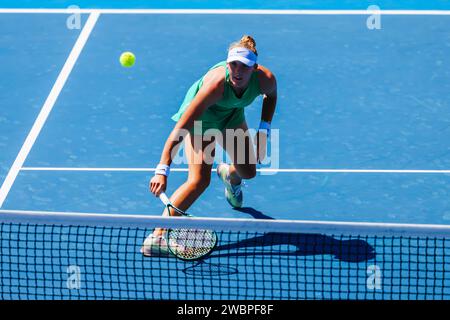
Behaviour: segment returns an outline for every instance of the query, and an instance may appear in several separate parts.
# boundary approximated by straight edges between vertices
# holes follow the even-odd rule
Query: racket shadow
[[[193,266],[186,267],[181,271],[184,273],[191,276],[212,277],[216,277],[232,275],[238,273],[238,269],[225,264],[216,263],[208,262],[207,259],[197,260]]]

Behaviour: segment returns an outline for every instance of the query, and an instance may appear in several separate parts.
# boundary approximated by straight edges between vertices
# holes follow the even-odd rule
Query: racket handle
[[[166,206],[170,204],[170,201],[166,194],[163,192],[161,193],[160,193],[159,197],[160,199]]]

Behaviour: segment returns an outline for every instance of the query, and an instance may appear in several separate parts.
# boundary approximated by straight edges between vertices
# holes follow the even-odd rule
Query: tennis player
[[[236,208],[243,207],[242,179],[253,179],[256,175],[256,163],[262,161],[266,152],[267,140],[270,136],[270,128],[277,101],[277,86],[275,77],[269,69],[257,63],[258,56],[255,40],[250,36],[244,35],[239,42],[232,43],[229,48],[227,60],[217,63],[201,78],[190,87],[180,108],[172,118],[177,123],[166,141],[158,166],[149,186],[150,191],[157,196],[166,189],[172,158],[180,144],[180,140],[184,140],[185,152],[189,165],[188,180],[174,192],[170,199],[173,205],[185,211],[198,199],[210,183],[216,141],[220,143],[231,159],[232,164],[220,163],[217,168],[217,174],[225,186],[225,198],[231,206]],[[253,142],[245,119],[244,108],[252,103],[258,95],[263,95],[263,100],[260,125],[256,137],[256,155],[253,146]],[[141,251],[144,255],[153,256],[167,253],[165,240],[163,236],[164,229],[156,229],[145,241]],[[223,133],[223,139],[215,139],[207,136],[212,129]],[[235,135],[240,143],[227,144],[229,134]],[[162,215],[176,215],[176,211],[170,212],[166,209]]]

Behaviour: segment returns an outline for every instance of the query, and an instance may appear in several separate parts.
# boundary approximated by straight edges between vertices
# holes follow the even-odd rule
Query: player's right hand
[[[159,196],[162,191],[163,193],[166,189],[167,183],[167,177],[163,175],[159,174],[158,174],[154,176],[153,176],[149,184],[149,189],[151,193],[155,194],[155,196]]]

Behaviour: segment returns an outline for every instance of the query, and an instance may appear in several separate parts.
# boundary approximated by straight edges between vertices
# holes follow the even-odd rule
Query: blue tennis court
[[[137,1],[78,1],[78,8],[67,10],[71,1],[43,1],[25,2],[20,7],[12,1],[3,2],[0,9],[0,57],[4,62],[0,68],[0,208],[2,212],[46,212],[102,214],[109,219],[136,215],[159,216],[163,209],[160,201],[148,192],[148,183],[159,161],[164,143],[175,124],[170,118],[178,109],[189,87],[217,62],[225,60],[229,44],[247,33],[256,39],[260,64],[269,67],[278,79],[278,102],[272,125],[274,135],[269,146],[269,162],[258,166],[257,177],[245,182],[243,210],[232,209],[225,199],[223,185],[215,174],[208,189],[188,211],[197,217],[208,218],[320,221],[379,224],[436,225],[441,232],[432,244],[433,234],[405,240],[360,237],[353,233],[337,240],[331,235],[341,235],[338,228],[316,248],[291,255],[292,241],[282,237],[282,247],[258,256],[258,245],[251,245],[251,257],[241,256],[240,248],[249,254],[243,235],[224,234],[221,248],[209,261],[217,264],[222,252],[233,272],[224,274],[215,269],[219,283],[228,283],[233,289],[221,298],[239,298],[242,289],[236,286],[244,277],[238,263],[255,265],[253,286],[247,287],[244,298],[316,299],[321,298],[450,298],[449,248],[446,234],[450,219],[450,103],[448,97],[450,86],[450,5],[440,1],[378,1],[376,10],[369,1],[320,1],[278,2],[236,1],[232,8],[228,1],[155,1],[150,5]],[[366,288],[367,270],[369,266],[382,266],[392,279],[394,295],[373,289],[370,294],[357,294],[360,287]],[[138,246],[122,243],[124,255],[119,259],[118,274],[127,269],[127,254],[132,256],[134,275],[145,277],[156,260],[141,257]],[[8,251],[11,257],[0,262],[9,279],[20,282],[21,275],[11,275],[11,266],[21,262],[19,227],[2,228],[2,247],[17,240],[17,252]],[[338,259],[329,246],[341,248],[348,241],[364,241],[364,259],[356,262]],[[144,294],[152,288],[140,283],[143,294],[121,296],[111,289],[109,294],[69,294],[73,298],[176,298],[167,292],[154,296]],[[190,296],[191,274],[181,271],[176,279],[169,278],[170,285],[186,284],[186,295],[178,298],[213,298],[220,294],[215,285],[206,286],[207,294]],[[187,177],[187,163],[172,165],[167,193],[171,194]],[[349,279],[337,289],[324,276],[339,268],[361,278],[355,284]],[[260,118],[262,97],[244,110],[249,128],[257,129]],[[57,256],[61,264],[108,269],[84,247],[94,260],[73,261]],[[125,50],[136,54],[136,63],[131,69],[120,66],[119,57]],[[279,287],[259,287],[265,281],[266,271],[280,278]],[[258,269],[281,260],[279,269],[293,271],[287,274]],[[299,283],[306,289],[305,294],[289,293],[290,283]],[[415,278],[413,294],[403,293],[410,285],[400,285],[411,277]],[[402,271],[404,257],[416,263],[413,270]],[[66,237],[63,230],[57,232],[59,241],[79,238],[71,233]],[[153,276],[164,279],[171,262]],[[17,298],[19,285],[2,298]],[[37,230],[31,232],[44,235],[41,242],[46,243],[48,229]],[[437,282],[441,290],[437,292],[426,291]],[[149,229],[144,226],[135,236],[141,238]],[[383,260],[386,246],[393,260]],[[198,273],[193,279],[212,279]],[[262,237],[256,229],[249,238]],[[101,234],[95,234],[93,244],[101,240]],[[37,292],[31,298],[49,298]],[[290,234],[274,227],[275,234]],[[178,261],[177,268],[190,267]],[[403,253],[403,245],[413,246]],[[333,296],[336,290],[347,294]]]

